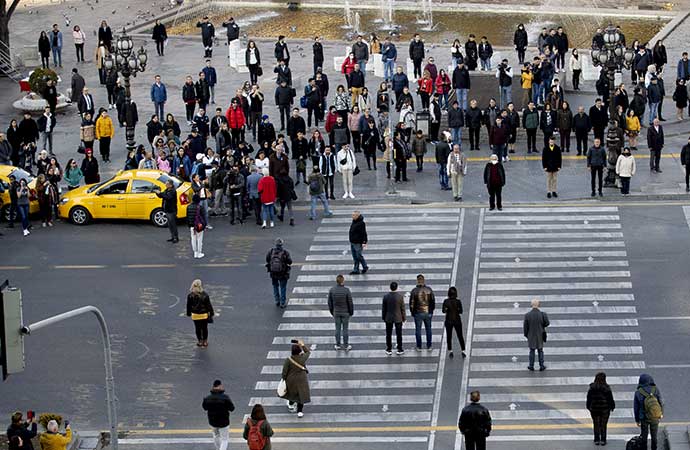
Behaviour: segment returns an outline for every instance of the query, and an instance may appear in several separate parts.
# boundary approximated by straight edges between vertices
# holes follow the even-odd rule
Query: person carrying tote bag
[[[303,410],[304,404],[310,403],[310,391],[308,377],[308,371],[305,366],[306,362],[310,355],[310,349],[302,340],[297,340],[292,343],[291,355],[285,360],[282,371],[282,377],[278,391],[280,397],[287,400],[288,410],[292,413],[296,413],[299,418],[304,417]],[[285,382],[285,389],[281,390],[281,384]],[[284,392],[282,396],[280,392]]]

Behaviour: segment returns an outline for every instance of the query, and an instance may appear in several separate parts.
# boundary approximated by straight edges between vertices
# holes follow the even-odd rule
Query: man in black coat
[[[57,103],[58,95],[55,84],[52,79],[48,78],[46,82],[46,86],[43,90],[42,95],[45,100],[50,108],[50,113],[54,114],[56,109]]]
[[[588,134],[592,127],[589,117],[584,111],[584,107],[579,105],[578,111],[573,117],[572,125],[575,131],[577,146],[577,156],[581,155],[587,150]]]
[[[286,293],[287,283],[290,275],[292,260],[288,251],[283,248],[284,241],[280,238],[275,239],[275,246],[266,254],[266,267],[272,282],[274,293],[274,298],[276,306],[282,308],[286,308]]]
[[[598,177],[599,184],[599,188],[598,190],[599,196],[603,196],[602,187],[603,168],[606,165],[607,159],[606,151],[601,144],[601,140],[595,137],[594,142],[594,146],[589,149],[586,154],[587,160],[587,166],[591,173],[591,196],[595,197],[596,178]]]
[[[322,68],[324,60],[323,47],[322,42],[321,44],[320,39],[317,35],[314,39],[313,50],[313,66],[314,74],[316,74],[318,68]]]
[[[500,212],[502,209],[502,188],[505,184],[506,179],[505,175],[505,171],[498,157],[495,153],[490,156],[490,161],[486,164],[483,176],[484,182],[487,187],[489,195],[490,210],[494,210],[497,206]]]
[[[607,125],[608,121],[608,112],[604,106],[601,98],[597,98],[595,101],[595,105],[592,106],[589,111],[589,117],[590,123],[594,133],[594,137],[604,141],[604,131]]]
[[[202,42],[205,51],[204,56],[206,58],[211,58],[213,49],[213,42],[215,35],[215,29],[213,25],[209,20],[208,16],[204,16],[201,22],[196,23],[196,28],[201,28]]]
[[[421,64],[425,56],[425,48],[424,43],[421,39],[420,34],[415,34],[413,39],[410,43],[409,50],[409,55],[410,59],[412,59],[414,67],[414,78],[422,78],[422,71]]]
[[[350,274],[351,275],[365,274],[369,269],[363,255],[363,251],[366,250],[368,239],[365,222],[363,217],[358,210],[352,213],[352,222],[349,231],[349,239],[354,266]],[[360,263],[362,267],[362,269],[360,273]]]
[[[171,236],[172,237],[166,241],[173,243],[179,242],[179,239],[177,227],[177,194],[171,179],[166,182],[166,189],[162,192],[156,192],[157,196],[162,199],[162,208],[167,217],[167,223]]]
[[[205,397],[202,404],[202,408],[207,412],[209,425],[212,427],[216,448],[227,448],[229,441],[229,413],[235,410],[235,406],[229,397],[225,392],[224,388],[220,380],[215,380],[209,395]]]
[[[545,174],[546,172],[547,190],[547,198],[558,197],[557,190],[557,185],[558,173],[562,165],[562,156],[560,147],[555,144],[555,138],[551,135],[548,145],[543,148],[542,155],[542,164]]]
[[[227,22],[222,22],[222,26],[226,28],[227,41],[229,45],[233,41],[239,39],[240,29],[239,25],[235,21],[233,17],[230,17]]]
[[[383,297],[382,310],[382,319],[385,323],[386,331],[386,355],[392,355],[392,331],[395,326],[396,334],[397,354],[400,355],[404,354],[402,331],[403,324],[406,320],[404,299],[402,294],[397,291],[398,287],[398,282],[390,282],[390,292]]]
[[[438,166],[439,182],[441,186],[441,190],[450,190],[451,188],[448,183],[447,167],[448,157],[451,152],[450,146],[446,139],[448,139],[447,132],[443,132],[444,135],[440,141],[436,143],[435,150],[435,158]]]
[[[662,173],[659,167],[661,152],[664,146],[664,133],[663,128],[660,124],[659,119],[655,118],[652,124],[648,129],[647,136],[647,144],[650,151],[650,170],[657,173]]]
[[[490,434],[492,426],[492,420],[488,409],[479,403],[480,395],[480,391],[474,391],[470,393],[471,403],[463,408],[459,420],[458,426],[460,431],[465,436],[465,446],[466,450],[486,450],[486,439]]]

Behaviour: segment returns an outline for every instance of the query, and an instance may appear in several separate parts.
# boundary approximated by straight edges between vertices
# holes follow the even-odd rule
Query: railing
[[[0,71],[8,77],[17,82],[22,78],[21,74],[18,70],[13,63],[9,47],[6,43],[0,41]]]

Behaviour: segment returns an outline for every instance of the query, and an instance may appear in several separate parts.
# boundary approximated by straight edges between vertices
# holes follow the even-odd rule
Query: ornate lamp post
[[[145,70],[147,62],[147,54],[143,46],[134,54],[134,44],[131,37],[127,35],[124,28],[122,34],[117,37],[116,48],[114,55],[109,55],[105,58],[104,65],[107,70],[114,70],[122,75],[124,79],[125,96],[124,115],[131,118],[125,121],[126,125],[126,143],[128,151],[135,149],[135,121],[131,117],[136,117],[136,105],[131,101],[130,76],[136,77],[136,74]]]
[[[623,68],[630,69],[634,56],[634,51],[625,47],[621,40],[621,36],[613,25],[609,25],[603,32],[603,46],[598,47],[594,44],[591,53],[592,62],[595,67],[601,66],[607,77],[609,85],[609,121],[606,141],[608,165],[605,186],[615,186],[615,162],[618,156],[621,152],[623,142],[619,138],[615,130],[615,125],[613,121],[615,110],[613,99],[615,91],[615,73],[621,73]]]

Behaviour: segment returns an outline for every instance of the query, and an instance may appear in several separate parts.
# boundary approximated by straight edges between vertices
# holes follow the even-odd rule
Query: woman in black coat
[[[464,359],[466,357],[465,348],[465,343],[462,330],[462,325],[461,316],[463,312],[463,308],[460,300],[458,297],[457,289],[453,286],[448,289],[447,298],[443,301],[442,311],[445,315],[445,324],[447,342],[448,356],[450,359],[454,356],[452,348],[453,329],[455,329],[461,348],[461,354]]]
[[[19,159],[20,154],[22,137],[19,131],[18,124],[16,119],[12,119],[8,128],[6,132],[6,136],[7,140],[12,148],[11,160],[14,166],[19,166]]]
[[[551,109],[551,105],[545,102],[544,109],[541,113],[540,118],[540,127],[543,133],[544,137],[544,147],[548,146],[549,139],[554,133],[557,123],[557,113]]]
[[[188,317],[191,317],[194,323],[198,347],[208,347],[208,323],[212,323],[214,314],[214,310],[210,301],[208,294],[204,291],[201,280],[195,279],[192,283],[187,299],[186,313]]]
[[[278,217],[281,222],[284,220],[284,215],[285,209],[287,206],[290,222],[290,226],[294,226],[294,217],[292,207],[292,201],[296,199],[293,179],[288,174],[283,172],[278,175],[275,180],[276,182],[277,198],[280,204],[280,213]]]
[[[49,60],[50,52],[51,48],[50,41],[45,31],[41,31],[40,36],[38,42],[38,48],[41,58],[42,66],[44,69],[49,67]]]
[[[257,83],[259,74],[259,70],[261,63],[260,53],[258,48],[253,40],[249,40],[248,43],[247,48],[245,52],[245,62],[248,69],[250,73],[250,81],[253,85]]]
[[[528,36],[523,24],[519,24],[514,34],[514,42],[515,48],[517,52],[519,64],[523,65],[525,56],[525,52],[528,45]]]
[[[611,388],[606,381],[606,374],[602,372],[595,374],[594,382],[590,384],[589,390],[587,394],[586,407],[590,412],[593,422],[594,441],[595,445],[606,445],[607,431],[607,425],[610,414],[616,407]]]
[[[156,47],[158,56],[164,56],[164,52],[165,42],[167,39],[167,31],[165,25],[163,24],[157,19],[153,28],[152,38],[156,43]]]
[[[371,118],[364,130],[362,130],[362,139],[361,137],[363,151],[367,162],[368,170],[372,170],[376,170],[376,151],[381,145],[379,132]]]

